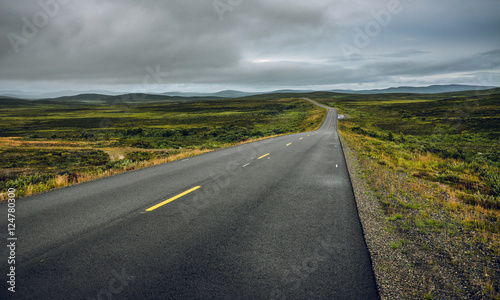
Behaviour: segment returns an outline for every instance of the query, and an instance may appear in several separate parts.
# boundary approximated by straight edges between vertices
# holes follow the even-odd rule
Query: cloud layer
[[[90,89],[95,88],[130,90],[139,86],[146,91],[164,91],[176,89],[209,91],[228,88],[259,90],[285,88],[378,87],[451,83],[483,84],[486,77],[488,85],[500,85],[500,3],[496,0],[447,0],[433,1],[387,0],[311,1],[287,0],[217,0],[213,1],[183,0],[164,1],[96,0],[83,1],[59,0],[24,1],[0,0],[0,90]]]

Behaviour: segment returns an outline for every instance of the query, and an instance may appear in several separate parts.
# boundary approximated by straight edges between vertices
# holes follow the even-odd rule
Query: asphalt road
[[[256,142],[206,154],[184,160],[106,178],[18,200],[16,206],[15,294],[7,290],[9,248],[2,246],[1,257],[0,299],[379,299],[375,281],[357,212],[352,189],[336,128],[337,112],[331,108],[323,125],[315,132],[295,134]],[[2,232],[7,228],[7,205],[0,204]],[[3,233],[3,243],[8,244]]]

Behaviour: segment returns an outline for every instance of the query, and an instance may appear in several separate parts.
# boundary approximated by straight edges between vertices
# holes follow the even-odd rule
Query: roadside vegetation
[[[327,111],[301,99],[271,95],[238,99],[172,102],[147,102],[104,104],[63,103],[0,101],[0,192],[15,186],[19,196],[24,196],[58,187],[171,161],[229,146],[278,135],[313,130],[319,126]],[[2,194],[0,200],[5,199],[6,195]]]
[[[402,258],[407,263],[399,272],[413,275],[416,281],[395,283],[407,299],[500,299],[500,89],[477,92],[467,92],[430,95],[406,94],[352,95],[321,92],[301,95],[336,108],[348,117],[339,122],[339,132],[356,155],[361,174],[380,207],[383,231],[392,236],[392,242],[383,245],[393,257],[385,262],[373,256],[375,268],[382,272],[389,270],[388,264]],[[287,93],[226,100],[138,103],[82,104],[0,101],[0,192],[14,186],[22,196],[88,180],[167,162],[237,144],[273,136],[317,129],[324,117],[325,110]]]
[[[339,131],[351,149],[355,151],[362,176],[380,205],[383,214],[385,231],[394,236],[395,243],[387,245],[393,252],[394,258],[403,256],[408,263],[406,273],[417,274],[418,282],[413,284],[399,283],[407,299],[438,299],[451,297],[455,299],[500,299],[500,89],[478,92],[451,93],[434,95],[401,94],[379,95],[352,95],[317,93],[309,97],[337,109],[348,117],[339,122]],[[388,268],[375,257],[374,264],[382,270]]]

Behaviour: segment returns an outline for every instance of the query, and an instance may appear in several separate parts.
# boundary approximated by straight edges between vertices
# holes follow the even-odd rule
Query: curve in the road
[[[379,299],[369,256],[358,217],[355,201],[336,127],[337,112],[329,108],[325,121],[317,131],[283,136],[226,149],[171,163],[119,175],[18,200],[16,212],[18,223],[16,294],[8,293],[5,280],[1,283],[0,299],[203,299],[210,298],[233,299]],[[6,258],[8,254],[4,246],[1,265],[7,271]],[[3,213],[7,205],[0,205]]]

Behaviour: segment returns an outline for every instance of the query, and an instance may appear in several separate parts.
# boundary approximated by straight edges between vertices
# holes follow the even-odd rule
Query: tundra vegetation
[[[273,95],[252,97],[241,99],[173,102],[155,98],[149,102],[147,98],[139,102],[113,101],[96,101],[96,95],[89,95],[89,99],[82,98],[63,101],[21,101],[10,99],[0,99],[0,191],[6,191],[11,187],[15,187],[20,197],[92,179],[171,161],[229,146],[278,135],[313,130],[319,126],[327,111],[301,99]],[[2,194],[0,200],[5,199],[7,194]]]
[[[414,275],[415,281],[395,283],[402,292],[404,298],[413,299],[454,298],[459,299],[500,299],[500,125],[500,89],[483,91],[436,94],[394,94],[360,95],[319,92],[301,95],[337,109],[348,117],[339,122],[339,133],[354,152],[360,167],[359,172],[367,184],[367,190],[380,206],[383,230],[395,238],[385,245],[392,255],[387,262],[373,256],[374,266],[381,272],[389,272],[388,265],[402,257],[407,264],[399,272]],[[297,94],[272,94],[235,99],[175,102],[156,100],[131,103],[95,101],[97,96],[77,101],[21,101],[0,98],[0,191],[15,187],[21,196],[92,179],[162,163],[262,138],[317,129],[325,115],[325,110],[299,98]]]
[[[417,274],[418,282],[412,284],[404,283],[399,287],[406,292],[405,298],[430,299],[434,298],[477,299],[500,299],[500,88],[486,91],[477,91],[428,95],[405,94],[354,95],[342,94],[316,93],[309,97],[337,109],[348,117],[339,122],[339,130],[346,143],[356,154],[361,176],[367,183],[369,191],[380,204],[381,212],[385,218],[383,226],[396,242],[388,245],[395,253],[393,257],[402,257],[408,262],[405,274]],[[387,268],[374,257],[375,267],[382,269]]]

